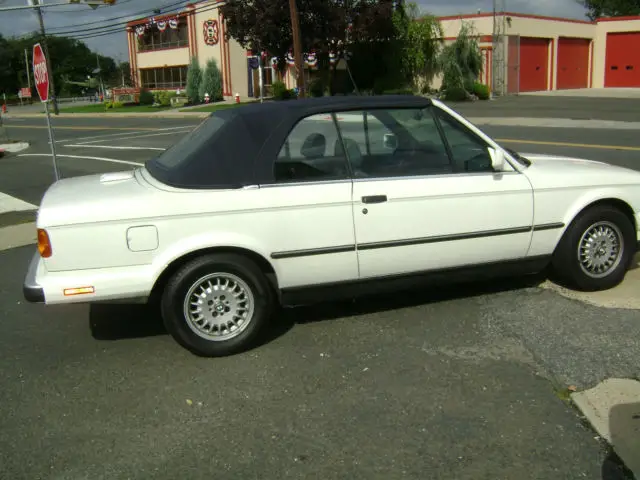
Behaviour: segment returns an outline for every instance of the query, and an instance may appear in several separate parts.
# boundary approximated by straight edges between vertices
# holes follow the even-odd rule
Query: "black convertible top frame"
[[[274,183],[273,166],[281,148],[291,131],[301,119],[318,114],[370,109],[425,108],[431,105],[430,99],[411,95],[383,95],[379,96],[336,96],[287,101],[274,101],[246,105],[214,112],[190,133],[165,152],[147,162],[145,166],[154,178],[172,187],[191,189],[232,189],[252,185]],[[208,128],[212,133],[207,136]]]

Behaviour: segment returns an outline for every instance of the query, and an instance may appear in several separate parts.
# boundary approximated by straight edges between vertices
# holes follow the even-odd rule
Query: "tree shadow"
[[[602,466],[602,480],[637,480],[636,474],[640,473],[640,402],[619,404],[612,407],[609,413],[610,448]]]

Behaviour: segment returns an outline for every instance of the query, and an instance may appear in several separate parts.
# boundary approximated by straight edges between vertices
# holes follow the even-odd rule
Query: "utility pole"
[[[27,49],[24,49],[25,59],[25,63],[26,71],[28,86],[29,90],[31,91],[30,75],[30,71],[28,58],[28,54]]]
[[[306,89],[305,88],[304,74],[302,56],[302,45],[298,11],[297,7],[296,0],[289,0],[290,11],[292,31],[294,56],[296,69],[297,79],[296,79],[299,91],[299,98],[304,97]]]
[[[55,91],[54,79],[51,64],[47,41],[42,12],[40,5],[41,5],[41,0],[32,0],[36,5],[36,11],[38,16],[40,27],[42,47],[43,47],[46,59],[48,74],[50,88],[53,105],[54,114],[59,116],[59,111],[58,104]]]

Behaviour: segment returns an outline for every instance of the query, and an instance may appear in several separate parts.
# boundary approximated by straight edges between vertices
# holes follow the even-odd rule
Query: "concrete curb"
[[[604,291],[588,292],[583,292],[569,289],[554,283],[549,280],[543,282],[540,287],[554,292],[566,298],[579,301],[583,303],[601,308],[612,309],[640,310],[640,298],[637,294],[638,288],[640,281],[640,254],[637,254],[631,269],[627,271],[624,281],[616,287]]]
[[[0,144],[0,151],[2,151],[10,153],[15,153],[19,152],[28,148],[30,144],[27,142],[15,142],[17,143]]]
[[[37,234],[36,225],[33,221],[29,223],[19,224],[0,228],[0,251],[24,246],[34,244],[37,242]]]
[[[587,419],[600,436],[609,443],[628,468],[632,471],[636,478],[640,478],[640,427],[640,382],[632,379],[621,379],[611,378],[604,381],[591,389],[571,394],[571,400]]]
[[[129,113],[63,113],[53,118],[98,118],[102,119],[107,118],[112,118],[116,119],[121,118],[205,118],[210,115],[211,112],[177,112],[173,113],[161,112],[154,113],[136,112],[131,112]],[[17,114],[13,115],[7,115],[3,118],[9,119],[16,118],[40,118],[44,117],[44,114]]]

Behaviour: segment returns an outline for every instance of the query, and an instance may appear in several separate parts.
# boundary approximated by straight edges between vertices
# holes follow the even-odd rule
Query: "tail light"
[[[52,249],[50,241],[49,236],[46,230],[42,229],[37,229],[37,236],[38,250],[42,258],[47,258],[51,257],[52,253]]]

